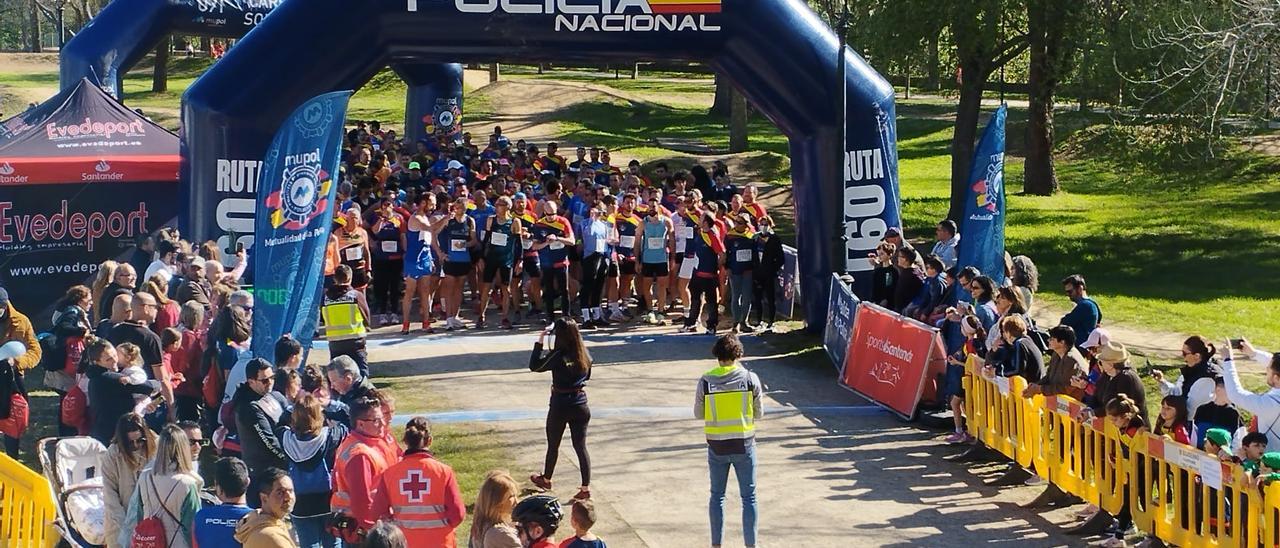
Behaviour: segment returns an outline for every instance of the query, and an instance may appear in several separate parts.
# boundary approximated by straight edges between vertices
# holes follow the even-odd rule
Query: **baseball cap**
[[[415,161],[408,163],[408,169],[421,169],[420,163]]]
[[[526,199],[526,195],[522,192],[517,192],[514,194],[514,198],[520,200]]]
[[[455,160],[451,160],[447,165],[447,169],[462,169],[463,165],[459,161]]]
[[[510,165],[510,161],[506,158],[499,158],[498,160],[498,164],[501,165]]]
[[[192,257],[189,263],[189,266],[203,269],[205,265],[205,260],[201,257],[197,255]]]
[[[901,237],[901,231],[896,227],[889,227],[886,231],[884,235],[885,238],[896,237]]]
[[[1231,434],[1226,429],[1218,428],[1211,428],[1206,431],[1205,435],[1205,439],[1212,442],[1220,447],[1229,447],[1231,438]],[[1280,458],[1280,453],[1276,455]]]
[[[1268,452],[1263,454],[1261,458],[1262,464],[1273,470],[1280,470],[1280,452]]]
[[[1111,342],[1109,332],[1104,328],[1098,327],[1093,330],[1081,346],[1083,348],[1105,347]]]

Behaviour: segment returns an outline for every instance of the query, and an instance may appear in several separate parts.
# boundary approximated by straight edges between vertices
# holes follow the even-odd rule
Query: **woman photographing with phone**
[[[578,458],[581,475],[581,485],[575,499],[590,499],[590,460],[586,445],[587,428],[591,415],[585,392],[585,383],[590,379],[592,360],[584,345],[578,325],[570,318],[560,317],[541,333],[532,351],[529,367],[532,372],[550,372],[552,376],[552,387],[546,426],[548,445],[543,474],[531,475],[530,480],[538,487],[545,490],[551,489],[553,476],[565,427],[570,429],[571,441]],[[553,335],[550,352],[543,353],[545,340],[548,335]]]

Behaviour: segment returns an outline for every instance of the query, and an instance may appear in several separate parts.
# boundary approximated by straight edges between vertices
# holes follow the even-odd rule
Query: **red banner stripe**
[[[0,158],[0,188],[25,185],[44,184],[124,183],[131,182],[178,182],[180,157],[176,155],[141,155],[133,156],[104,158],[99,156],[58,158]]]
[[[656,14],[696,14],[717,13],[721,13],[721,4],[717,3],[705,3],[703,4],[651,4],[651,10]]]

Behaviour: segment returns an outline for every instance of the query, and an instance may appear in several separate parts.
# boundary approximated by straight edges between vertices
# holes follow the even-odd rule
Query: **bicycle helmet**
[[[555,497],[548,495],[534,495],[519,501],[512,511],[512,519],[519,524],[536,523],[542,526],[545,537],[549,537],[554,534],[563,517],[562,507]]]

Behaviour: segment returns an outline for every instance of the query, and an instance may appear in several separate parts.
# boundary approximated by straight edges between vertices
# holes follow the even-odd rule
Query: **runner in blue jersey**
[[[451,209],[452,216],[447,220],[440,238],[441,251],[445,257],[443,268],[444,277],[441,288],[442,298],[446,307],[446,329],[450,330],[466,328],[459,315],[463,294],[463,283],[472,270],[471,256],[468,249],[474,245],[476,232],[474,220],[466,215],[468,201],[464,198],[459,198],[453,202]]]
[[[638,243],[641,247],[640,256],[641,263],[638,290],[642,305],[650,310],[646,318],[647,323],[657,325],[665,324],[664,313],[667,303],[671,255],[675,247],[674,237],[675,231],[670,219],[662,213],[666,210],[660,205],[651,203],[643,222]],[[653,300],[650,300],[650,289],[657,285]]]
[[[403,272],[405,283],[405,290],[402,305],[402,333],[409,333],[409,328],[413,297],[418,297],[422,321],[422,330],[432,333],[430,310],[432,297],[439,282],[438,271],[440,266],[437,262],[434,249],[436,239],[434,235],[443,226],[443,222],[432,225],[430,214],[436,209],[436,197],[428,191],[419,197],[416,209],[407,221],[406,230],[402,237],[405,254]]]

